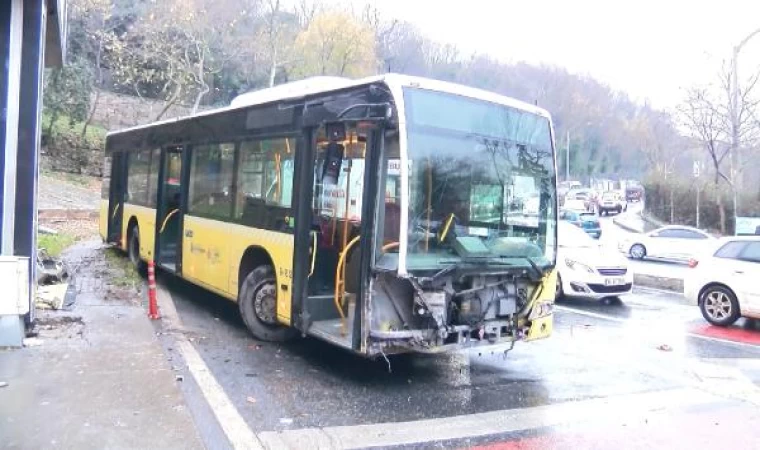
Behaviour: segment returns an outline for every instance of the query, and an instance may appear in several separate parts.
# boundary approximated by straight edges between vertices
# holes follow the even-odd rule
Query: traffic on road
[[[631,231],[641,210],[640,204],[631,203],[620,213],[597,218],[602,234],[596,239],[572,221],[560,221],[558,230],[557,287],[552,338],[520,346],[465,350],[443,355],[405,355],[366,359],[313,339],[299,339],[286,343],[268,343],[252,339],[236,308],[226,300],[173,277],[162,277],[162,286],[174,312],[168,320],[175,332],[161,337],[179,372],[203,371],[212,377],[214,388],[191,381],[182,385],[186,395],[206,400],[189,404],[210,405],[210,412],[233,411],[264,448],[430,448],[520,448],[608,444],[624,438],[629,445],[659,442],[665,445],[677,438],[671,425],[700,428],[708,418],[730,423],[733,418],[760,418],[760,325],[743,315],[752,315],[758,292],[731,296],[726,289],[715,288],[712,258],[754,257],[756,239],[709,240],[712,244],[724,243],[718,255],[696,259],[639,258],[621,249],[622,243],[646,242],[647,234]],[[719,439],[710,433],[696,431],[684,441],[703,447],[731,442],[744,449],[753,447],[742,434]],[[680,279],[682,290],[636,283],[647,279]],[[176,340],[187,340],[201,358],[184,366],[185,355]],[[204,433],[210,437],[225,433],[212,419]],[[753,270],[746,258],[730,268]],[[206,407],[196,406],[197,414],[208,415]],[[708,300],[699,307],[700,296]]]

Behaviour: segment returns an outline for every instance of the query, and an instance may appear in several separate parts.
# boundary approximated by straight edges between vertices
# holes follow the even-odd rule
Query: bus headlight
[[[529,320],[533,320],[552,315],[553,311],[553,303],[549,302],[537,302],[533,307],[528,317]]]

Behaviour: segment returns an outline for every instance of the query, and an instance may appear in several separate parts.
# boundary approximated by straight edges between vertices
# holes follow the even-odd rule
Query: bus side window
[[[240,161],[238,173],[237,197],[235,203],[235,218],[250,226],[258,226],[269,229],[282,229],[285,225],[285,217],[289,215],[292,199],[293,178],[294,172],[293,165],[295,138],[272,138],[270,139],[243,141],[240,146]]]

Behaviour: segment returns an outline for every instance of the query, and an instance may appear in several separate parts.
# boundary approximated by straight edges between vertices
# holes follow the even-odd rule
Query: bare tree
[[[719,187],[722,179],[730,187],[732,192],[735,192],[733,177],[726,167],[731,148],[730,143],[730,122],[727,118],[725,107],[725,103],[720,102],[711,97],[706,89],[694,88],[688,91],[686,99],[678,108],[684,125],[694,138],[697,138],[708,155],[714,171],[714,181],[716,188],[718,209],[719,207],[721,233],[726,233],[726,210]]]

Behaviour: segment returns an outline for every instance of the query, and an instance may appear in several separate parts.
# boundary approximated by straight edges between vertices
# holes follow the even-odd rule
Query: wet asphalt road
[[[188,335],[211,372],[253,432],[437,418],[506,409],[515,409],[609,396],[650,392],[679,387],[702,380],[694,368],[697,363],[730,368],[760,387],[760,346],[722,342],[701,337],[697,331],[705,326],[697,308],[687,305],[680,296],[641,290],[619,302],[603,303],[576,300],[561,302],[555,313],[555,334],[548,340],[519,344],[505,357],[502,352],[489,353],[467,352],[437,356],[401,355],[391,359],[391,373],[385,361],[368,361],[313,339],[300,339],[288,344],[259,343],[248,334],[233,303],[170,277],[163,277]],[[753,330],[756,325],[741,320],[737,326]]]

